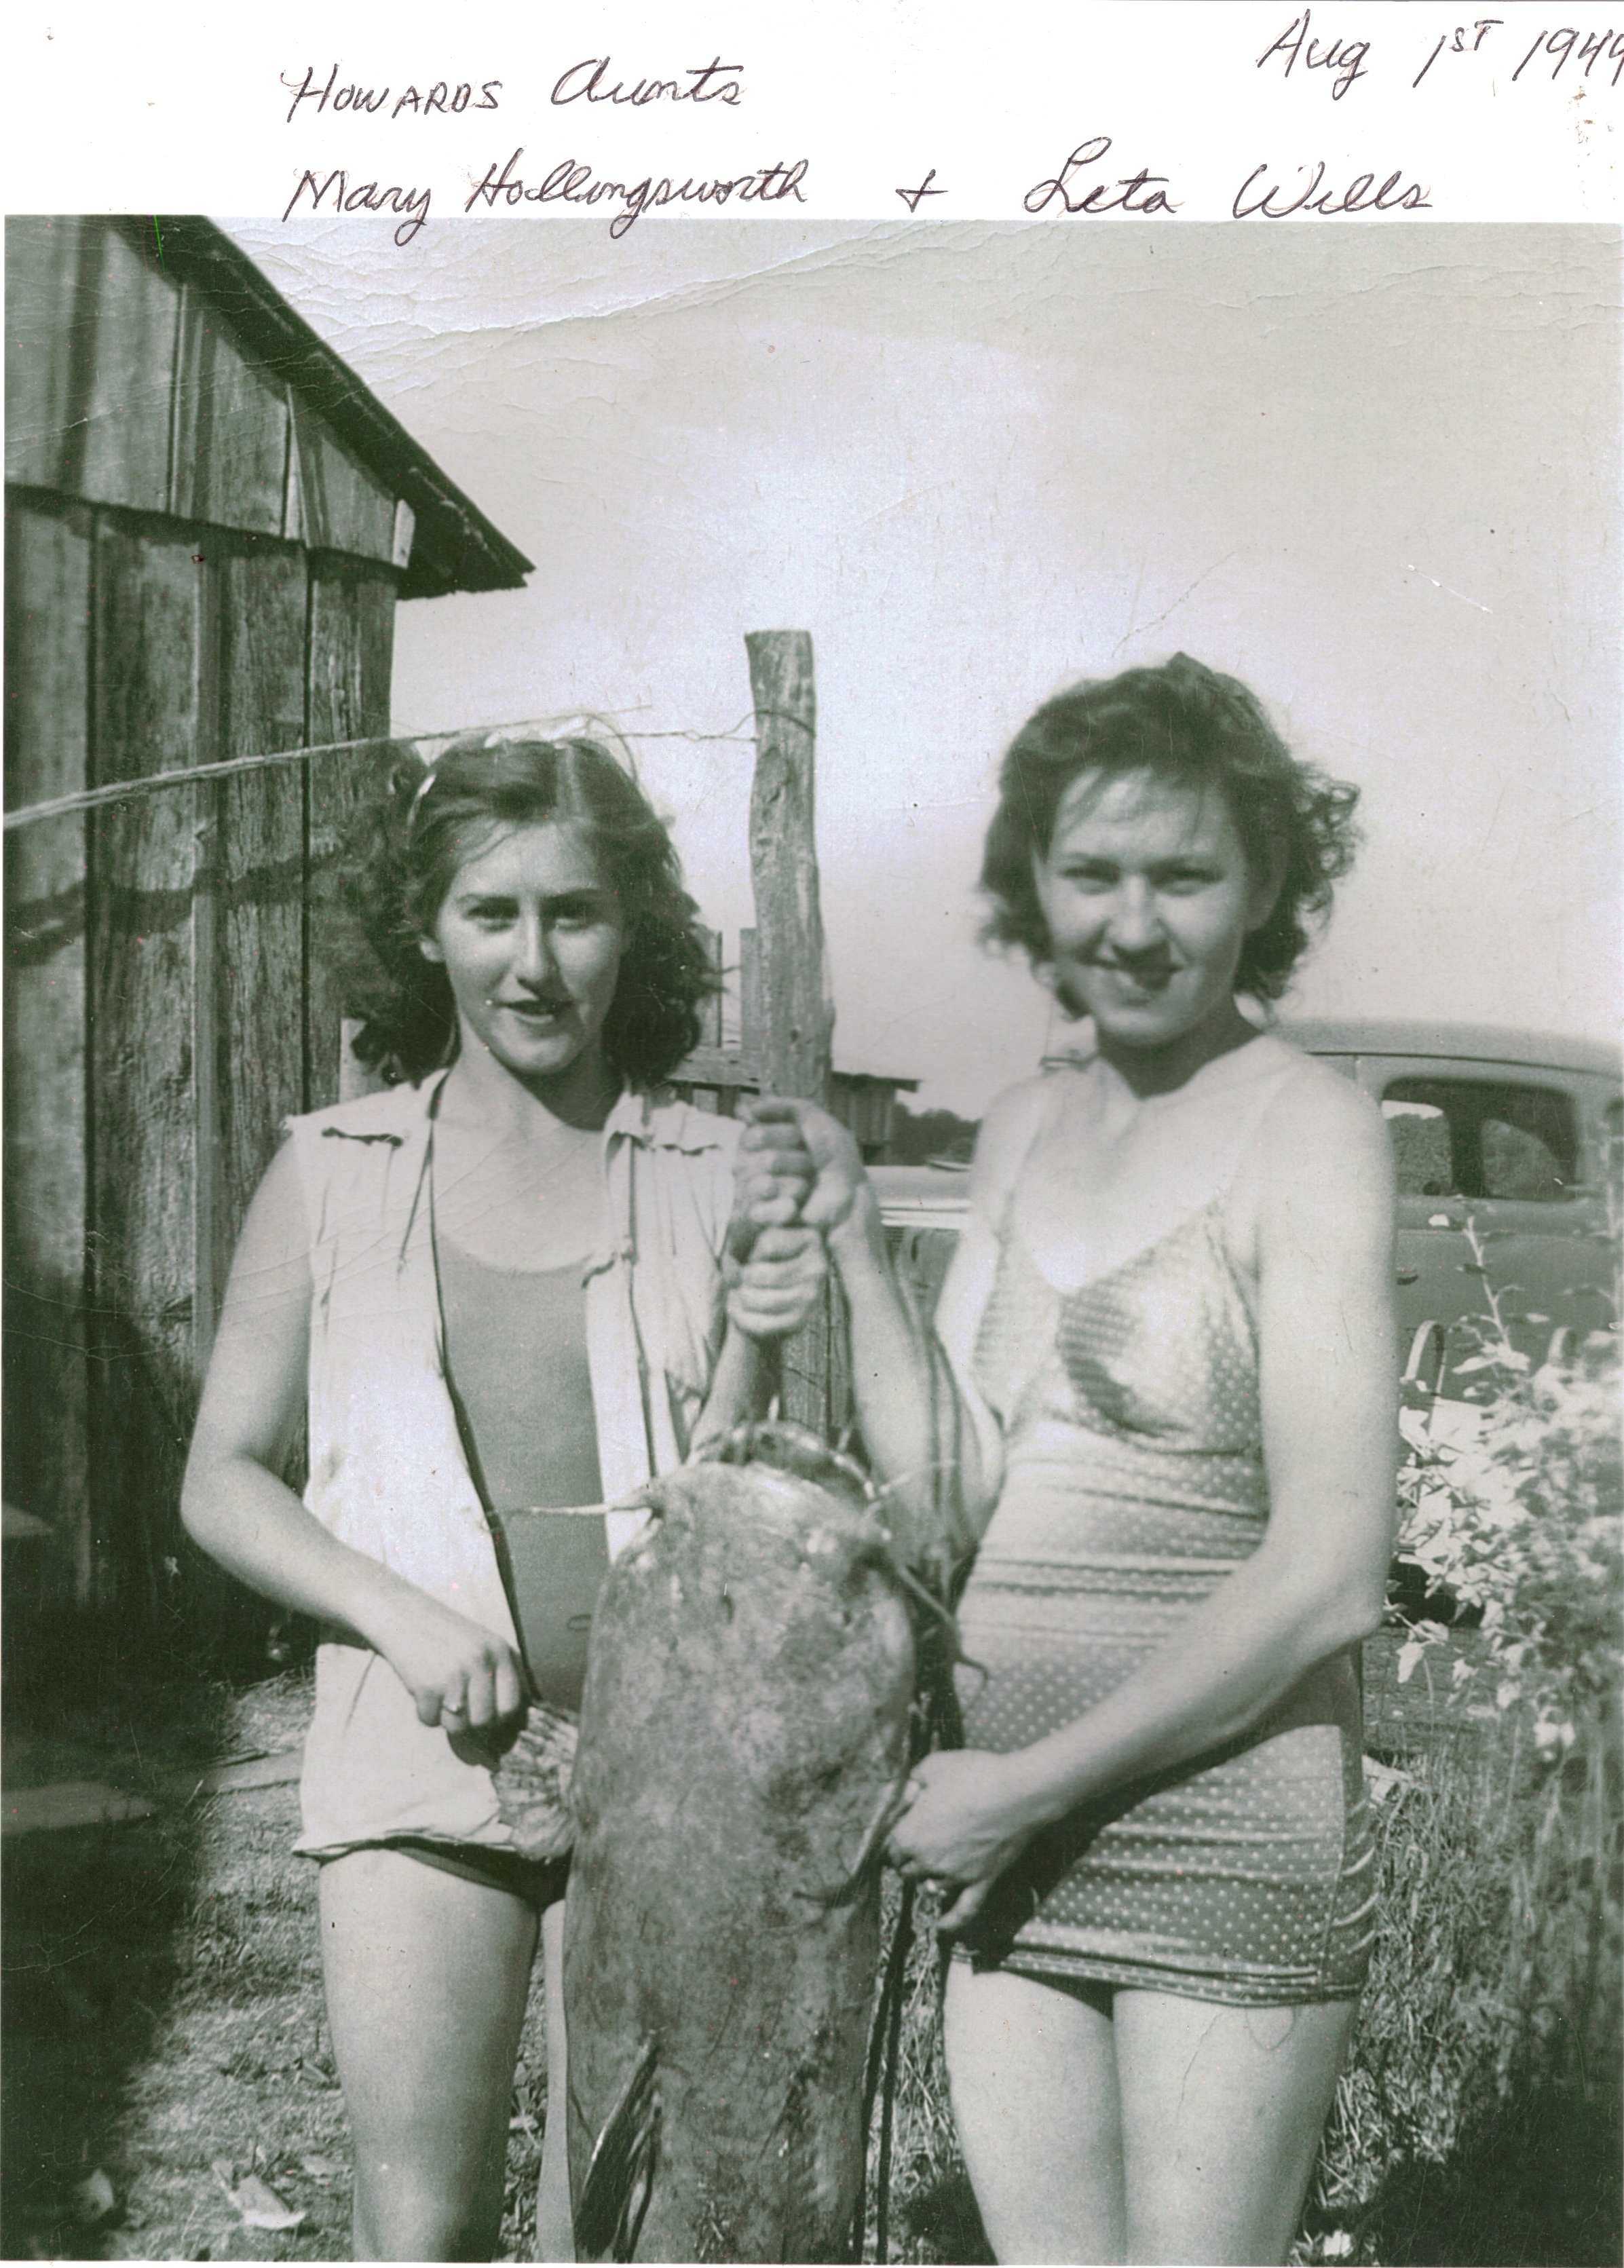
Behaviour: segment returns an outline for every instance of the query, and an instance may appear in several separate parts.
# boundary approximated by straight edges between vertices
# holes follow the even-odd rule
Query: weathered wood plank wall
[[[337,1097],[339,1005],[330,978],[310,965],[310,902],[362,783],[338,761],[313,764],[208,783],[30,827],[7,836],[5,1489],[9,1498],[49,1521],[70,1548],[57,1564],[80,1604],[143,1613],[173,1590],[179,1474],[231,1247],[283,1116]],[[254,364],[198,291],[140,255],[116,223],[92,218],[11,225],[10,293],[29,319],[7,364],[6,804],[13,808],[78,789],[248,754],[387,732],[400,502],[279,379]]]
[[[307,737],[312,744],[346,740],[386,730],[393,654],[393,594],[389,582],[332,554],[317,554],[322,571],[312,579],[308,632]],[[380,760],[369,766],[317,764],[307,776],[307,834],[313,890],[306,903],[305,1082],[307,1094],[323,1093],[341,1063],[342,1009],[339,976],[330,955],[319,950],[321,906],[329,883],[331,860],[362,802],[378,790],[388,764]]]
[[[152,1602],[179,1542],[148,1510],[174,1495],[187,1420],[194,1265],[192,1196],[195,1135],[191,1088],[192,891],[199,860],[192,792],[142,798],[92,814],[89,844],[87,1073],[90,1169],[85,1232],[90,1261],[90,1502],[97,1595],[108,1596],[118,1568],[128,1572],[132,1594],[120,1604]],[[195,750],[199,736],[199,580],[187,534],[153,534],[103,519],[98,525],[91,626],[92,653],[91,751],[95,779],[143,777],[173,764],[174,749]]]
[[[396,566],[400,500],[287,381],[261,366],[239,343],[202,290],[136,249],[121,222],[93,216],[13,221],[7,230],[9,328],[5,473],[8,485],[255,534]]]
[[[285,1115],[337,1098],[339,1003],[333,976],[310,962],[309,907],[360,783],[341,765],[319,763],[198,785],[26,828],[8,838],[6,1491],[70,1541],[73,1590],[84,1604],[153,1606],[166,1590],[180,1465],[233,1242]],[[332,556],[15,494],[8,501],[8,804],[236,755],[386,731],[393,581]]]
[[[7,1497],[46,1517],[86,1502],[86,1333],[85,818],[67,814],[5,840],[9,944],[4,1066],[6,1139],[4,1182],[7,1342],[4,1374]],[[47,800],[85,785],[89,709],[89,617],[93,514],[74,504],[7,516],[5,639],[6,794],[18,802]],[[83,1596],[92,1583],[89,1527],[82,1519],[60,1528],[69,1550],[58,1564],[65,1579]]]
[[[338,992],[308,953],[308,906],[359,782],[340,763],[191,786],[28,828],[7,839],[7,909],[11,953],[7,1029],[7,1492],[70,1542],[71,1587],[82,1603],[155,1608],[177,1552],[176,1484],[233,1241],[284,1116],[338,1096]],[[186,764],[387,730],[393,579],[327,556],[13,495],[9,501],[7,796],[11,806]]]

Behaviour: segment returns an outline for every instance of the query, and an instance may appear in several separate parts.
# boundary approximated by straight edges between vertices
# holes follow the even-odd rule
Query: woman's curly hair
[[[1278,998],[1309,942],[1309,922],[1328,909],[1334,884],[1350,866],[1357,839],[1352,814],[1360,791],[1291,757],[1253,695],[1238,681],[1179,653],[1161,666],[1133,668],[1108,680],[1085,681],[1039,708],[1010,744],[1000,773],[1000,801],[986,840],[981,887],[992,903],[982,933],[988,940],[1021,946],[1040,968],[1054,951],[1036,889],[1034,865],[1047,856],[1061,803],[1078,775],[1145,773],[1182,787],[1218,787],[1224,794],[1253,874],[1281,873],[1281,887],[1268,918],[1245,939],[1236,989],[1262,1000]]]
[[[362,810],[337,872],[344,935],[338,939],[347,1012],[361,1020],[351,1043],[356,1057],[391,1082],[415,1080],[453,1058],[459,1033],[452,989],[445,968],[423,957],[419,941],[431,931],[459,866],[496,828],[553,821],[576,826],[587,836],[626,921],[625,941],[615,994],[602,1031],[604,1054],[626,1079],[643,1086],[666,1079],[700,1041],[699,1005],[720,987],[670,836],[634,779],[605,748],[588,738],[493,740],[471,734],[452,743],[430,770],[404,747],[397,752],[385,795]]]

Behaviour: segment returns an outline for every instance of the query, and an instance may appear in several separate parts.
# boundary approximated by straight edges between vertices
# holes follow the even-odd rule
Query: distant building
[[[756,1049],[755,933],[748,930],[740,932],[739,965],[739,1038],[738,1047],[724,1046],[723,996],[718,992],[706,1005],[702,1044],[680,1066],[672,1079],[680,1094],[701,1107],[733,1116],[739,1096],[761,1092]],[[829,1108],[856,1137],[866,1164],[889,1163],[897,1094],[917,1092],[920,1080],[901,1076],[842,1070],[837,1065],[831,1073]],[[721,933],[709,932],[713,961],[720,976],[725,966]]]
[[[895,1099],[899,1092],[916,1093],[920,1081],[898,1076],[841,1071],[837,1066],[831,1077],[831,1110],[855,1134],[865,1163],[888,1163],[893,1136]]]
[[[896,1095],[900,1092],[916,1093],[920,1081],[899,1076],[845,1071],[836,1067],[830,1077],[829,1110],[855,1134],[865,1163],[889,1163]],[[702,1108],[733,1116],[739,1096],[761,1092],[761,1080],[753,1057],[742,1051],[702,1045],[680,1065],[672,1081],[681,1096]]]

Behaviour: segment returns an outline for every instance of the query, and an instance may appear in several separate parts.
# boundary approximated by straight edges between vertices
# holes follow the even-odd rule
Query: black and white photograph
[[[855,220],[759,199],[745,211],[506,219],[13,213],[6,226],[4,2255],[6,2258],[1275,2263],[1578,2268],[1620,2257],[1621,2084],[1620,709],[1620,231],[1609,223],[933,219],[922,180],[911,217]]]

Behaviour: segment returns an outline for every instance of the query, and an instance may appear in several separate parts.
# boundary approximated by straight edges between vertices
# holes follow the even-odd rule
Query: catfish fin
[[[577,2256],[589,2259],[631,2260],[650,2196],[658,2154],[660,2103],[656,2081],[659,2041],[652,2036],[645,2043],[639,2060],[596,2140],[574,2218]]]

